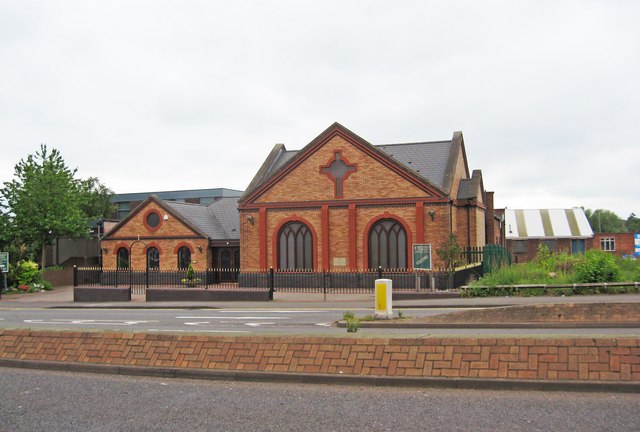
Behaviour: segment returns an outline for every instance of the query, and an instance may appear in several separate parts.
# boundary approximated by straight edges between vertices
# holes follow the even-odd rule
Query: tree
[[[458,244],[457,238],[455,234],[450,234],[447,240],[443,243],[440,246],[436,251],[437,255],[441,258],[445,265],[447,271],[452,273],[455,269],[456,265],[460,260],[460,258],[462,251],[462,247]]]
[[[42,144],[39,151],[22,160],[15,166],[14,179],[9,182],[5,182],[0,194],[8,211],[6,215],[13,242],[19,245],[23,245],[32,252],[41,251],[43,264],[45,246],[52,243],[55,238],[69,236],[84,237],[88,235],[88,217],[83,210],[86,199],[81,182],[75,178],[77,170],[72,170],[67,167],[59,151],[55,149],[49,151],[46,145]]]
[[[635,213],[631,213],[629,217],[627,219],[625,223],[625,225],[627,232],[636,233],[640,233],[640,218],[635,215]]]
[[[619,233],[626,232],[623,220],[618,217],[614,212],[608,210],[600,209],[593,211],[586,208],[585,213],[588,220],[594,233]]]
[[[81,193],[84,201],[82,205],[82,209],[85,215],[92,219],[107,218],[113,217],[116,206],[112,203],[112,198],[114,194],[111,190],[104,185],[100,183],[99,179],[95,177],[89,177],[88,179],[80,181]]]

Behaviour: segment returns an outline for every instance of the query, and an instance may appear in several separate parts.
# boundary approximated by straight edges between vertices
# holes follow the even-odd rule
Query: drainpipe
[[[453,232],[453,224],[452,213],[453,203],[453,199],[450,199],[449,203],[450,209],[449,207],[450,212],[449,216],[450,216],[450,233],[452,236]]]
[[[470,223],[470,210],[472,202],[472,200],[467,200],[466,206],[467,208],[467,264],[469,264],[471,260],[471,244]]]

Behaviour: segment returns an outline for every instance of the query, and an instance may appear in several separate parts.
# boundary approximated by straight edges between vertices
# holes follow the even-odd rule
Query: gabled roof
[[[171,202],[167,201],[166,204],[175,210],[180,215],[182,220],[187,221],[195,226],[209,238],[218,237],[223,235],[224,231],[220,224],[213,215],[207,206],[203,206],[198,204],[183,203],[177,202]]]
[[[465,150],[461,132],[454,132],[453,139],[446,141],[441,141],[395,144],[372,145],[357,135],[338,123],[334,123],[304,148],[298,151],[287,150],[283,144],[276,144],[250,183],[240,200],[241,204],[254,198],[276,181],[285,175],[312,153],[335,136],[339,135],[369,155],[402,175],[410,181],[436,195],[447,196],[451,193],[452,186],[459,155],[462,154],[465,170],[468,178],[468,169]]]
[[[229,198],[220,198],[208,206],[196,204],[173,202],[165,202],[178,212],[184,219],[200,229],[210,240],[235,240],[239,239],[239,215],[237,210],[238,200],[237,196]]]
[[[589,238],[593,237],[593,232],[582,208],[574,208],[570,209],[505,209],[505,229],[506,239],[511,240],[536,238],[541,239],[568,238]]]
[[[209,206],[161,200],[156,195],[151,195],[137,207],[135,211],[129,214],[108,233],[105,239],[109,238],[147,206],[148,202],[153,202],[200,236],[212,240],[232,240],[239,239],[239,215],[237,211],[238,197],[219,198]]]

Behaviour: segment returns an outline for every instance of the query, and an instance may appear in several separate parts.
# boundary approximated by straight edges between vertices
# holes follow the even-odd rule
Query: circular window
[[[147,225],[151,228],[157,228],[160,223],[160,216],[158,213],[152,212],[147,215],[146,221]]]

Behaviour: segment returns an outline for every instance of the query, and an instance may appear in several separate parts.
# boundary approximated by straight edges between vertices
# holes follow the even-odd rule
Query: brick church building
[[[461,246],[484,246],[486,242],[493,243],[497,235],[494,225],[492,192],[485,192],[481,170],[470,172],[462,134],[456,131],[450,140],[399,144],[373,145],[338,123],[334,123],[301,150],[291,151],[279,143],[273,148],[239,201],[240,227],[240,260],[242,269],[337,270],[364,270],[378,267],[404,269],[412,269],[412,244],[431,244],[433,267],[438,268],[443,265],[435,252],[451,233],[456,234]]]
[[[382,267],[388,269],[412,269],[412,245],[431,244],[433,268],[442,268],[442,263],[435,252],[451,233],[456,234],[461,246],[481,246],[495,242],[498,229],[494,228],[492,193],[484,191],[481,170],[469,171],[462,133],[455,132],[451,140],[400,144],[373,145],[336,122],[300,151],[287,150],[281,143],[275,146],[243,194],[223,194],[204,203],[181,202],[153,195],[126,209],[130,212],[100,241],[103,269],[168,270],[185,269],[190,262],[197,271],[213,268],[252,270],[276,269],[287,270],[361,270]]]

